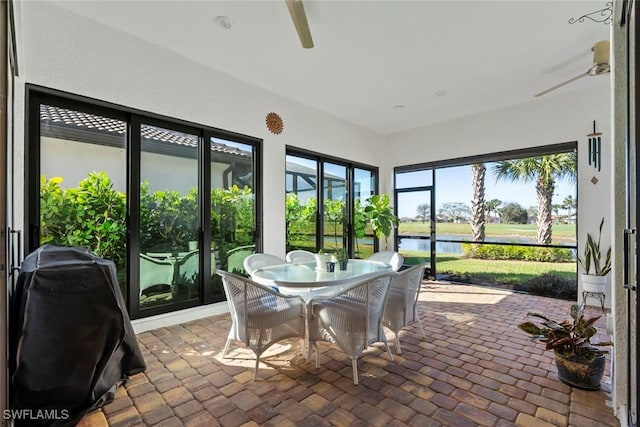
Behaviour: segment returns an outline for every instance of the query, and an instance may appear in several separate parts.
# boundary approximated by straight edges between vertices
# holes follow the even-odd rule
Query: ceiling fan
[[[308,23],[303,4],[301,0],[286,0],[289,11],[303,48],[313,48],[314,46]]]
[[[609,40],[602,40],[595,43],[591,50],[593,51],[593,64],[586,72],[538,93],[533,96],[535,97],[539,97],[559,88],[583,77],[588,76],[595,76],[608,73],[610,72],[609,55],[610,57],[610,44]]]

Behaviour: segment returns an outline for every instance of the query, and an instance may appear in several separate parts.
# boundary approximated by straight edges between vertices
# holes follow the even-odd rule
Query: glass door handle
[[[630,290],[635,291],[636,287],[635,281],[634,279],[634,283],[629,283],[629,279],[630,245],[631,235],[635,235],[636,231],[635,229],[624,229],[623,250],[623,265],[624,263],[623,272],[623,287]]]

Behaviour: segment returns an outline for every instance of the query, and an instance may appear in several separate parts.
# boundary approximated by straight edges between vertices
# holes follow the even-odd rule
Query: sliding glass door
[[[322,250],[332,252],[343,248],[347,249],[351,257],[363,258],[373,253],[377,245],[364,213],[364,208],[367,204],[367,198],[377,193],[377,169],[345,162],[340,160],[298,150],[288,149],[286,159],[286,215],[287,251],[301,249],[316,252]]]
[[[322,224],[324,232],[321,248],[329,252],[334,252],[338,249],[347,248],[348,203],[348,194],[347,187],[348,183],[347,170],[347,166],[326,162],[321,163],[323,174],[323,212],[323,222]]]
[[[373,170],[357,168],[353,168],[353,204],[354,202],[351,240],[354,257],[363,259],[373,254],[374,248],[375,237],[366,215],[364,209],[368,203],[367,199],[376,193],[376,176]]]
[[[54,91],[29,88],[28,127],[29,131],[27,187],[29,196],[24,209],[29,226],[27,243],[29,252],[46,243],[68,246],[85,246],[97,255],[115,262],[120,286],[132,318],[147,316],[224,300],[224,292],[215,270],[219,268],[243,274],[242,262],[248,254],[261,250],[260,213],[260,140],[230,132],[127,109],[97,101],[64,96]]]
[[[141,124],[140,184],[139,188],[140,208],[139,304],[141,309],[187,300],[198,299],[200,290],[199,275],[200,268],[198,246],[200,224],[198,212],[199,189],[198,184],[198,165],[199,137],[193,133],[185,132],[147,124]],[[177,148],[173,141],[181,141]]]
[[[398,171],[395,175],[395,203],[397,215],[399,219],[397,241],[397,251],[413,264],[422,263],[428,263],[427,272],[429,276],[435,269],[435,259],[432,255],[435,250],[435,209],[431,209],[435,205],[433,189],[433,170],[428,169],[414,170]]]
[[[257,151],[253,145],[221,138],[210,137],[211,150],[210,173],[210,192],[211,196],[210,213],[210,232],[206,235],[210,236],[209,246],[211,250],[210,260],[213,288],[210,293],[213,300],[221,300],[225,297],[220,277],[214,274],[216,268],[246,276],[243,265],[244,258],[255,252],[259,244],[259,235],[257,227],[258,209],[258,184],[256,176]]]
[[[68,246],[85,246],[91,248],[97,255],[111,260],[115,263],[122,293],[126,296],[127,274],[126,252],[127,247],[126,210],[128,201],[126,169],[128,130],[125,117],[108,116],[107,112],[95,113],[80,109],[42,102],[33,108],[36,115],[38,151],[31,154],[37,159],[38,173],[32,173],[32,195],[38,195],[39,210],[32,209],[31,214],[39,213],[38,217],[33,219],[30,239],[32,251],[38,246],[46,243]],[[99,130],[99,126],[103,128],[108,127],[111,131]],[[92,125],[93,132],[86,131]],[[81,128],[76,123],[85,124]]]

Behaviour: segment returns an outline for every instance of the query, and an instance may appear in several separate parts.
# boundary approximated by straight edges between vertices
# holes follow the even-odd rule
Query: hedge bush
[[[92,172],[75,187],[62,189],[63,177],[41,178],[40,193],[40,244],[50,243],[66,246],[87,246],[97,255],[114,261],[119,271],[124,271],[127,233],[126,222],[126,195],[113,188],[113,182],[105,172]],[[142,182],[140,190],[140,245],[142,251],[168,251],[187,250],[189,241],[198,239],[198,214],[197,189],[193,188],[186,194],[171,190],[150,191],[148,182]],[[239,188],[235,185],[228,189],[215,188],[211,190],[211,244],[219,250],[224,262],[228,249],[254,243],[254,194],[249,187]]]
[[[572,249],[556,248],[548,248],[525,246],[497,245],[491,244],[484,244],[462,243],[461,245],[464,256],[468,258],[475,258],[493,260],[517,260],[547,262],[570,262],[575,259]]]
[[[574,279],[570,279],[554,274],[544,274],[537,277],[527,280],[522,283],[515,286],[514,290],[524,291],[530,294],[550,297],[575,301],[577,298],[577,281]]]

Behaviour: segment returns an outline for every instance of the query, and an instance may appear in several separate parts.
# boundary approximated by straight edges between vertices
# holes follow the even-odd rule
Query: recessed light
[[[443,90],[439,90],[435,92],[434,91],[434,95],[437,97],[441,97],[447,94],[447,92]]]
[[[217,16],[214,21],[217,25],[226,30],[228,30],[232,28],[233,22],[230,17],[224,16]]]
[[[402,105],[397,105],[393,106],[393,109],[398,110],[400,110],[404,108],[404,106]]]

